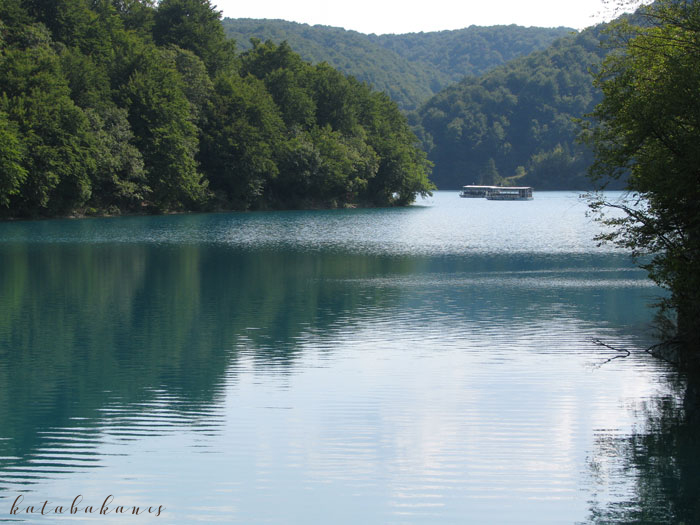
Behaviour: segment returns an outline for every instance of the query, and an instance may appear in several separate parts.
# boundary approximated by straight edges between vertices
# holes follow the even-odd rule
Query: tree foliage
[[[0,75],[3,89],[0,109],[11,123],[9,128],[22,145],[22,149],[13,148],[10,138],[9,148],[2,156],[16,159],[9,166],[16,165],[19,170],[15,169],[0,177],[14,181],[4,200],[20,214],[39,207],[54,213],[64,213],[85,203],[90,196],[90,178],[94,173],[95,165],[92,153],[94,145],[85,113],[71,100],[67,79],[61,74],[61,62],[58,53],[50,46],[51,38],[42,24],[27,26],[23,41],[13,48],[4,51],[0,63]]]
[[[215,11],[209,0],[161,0],[155,13],[154,18],[153,36],[157,45],[173,44],[193,52],[202,59],[212,74],[232,66],[233,58],[234,42],[226,38],[220,20],[220,13]]]
[[[264,190],[278,174],[277,159],[277,144],[282,139],[284,127],[277,108],[262,82],[251,76],[243,78],[237,75],[221,75],[215,81],[214,94],[209,101],[206,112],[206,122],[199,156],[202,168],[208,175],[211,187],[221,203],[229,202],[240,208],[259,206]]]
[[[700,217],[698,204],[700,197],[700,40],[700,4],[691,1],[661,0],[641,9],[639,23],[623,21],[613,27],[620,48],[609,56],[596,79],[605,96],[594,112],[597,125],[587,128],[587,137],[596,150],[596,161],[591,172],[600,184],[626,177],[629,192],[623,202],[607,203],[601,196],[593,202],[593,209],[601,214],[598,218],[613,228],[602,240],[611,241],[632,249],[636,255],[647,255],[651,258],[644,265],[653,280],[671,292],[661,305],[673,337],[687,349],[696,351],[700,346]],[[612,207],[618,214],[606,214]]]
[[[10,197],[19,193],[19,189],[22,185],[27,175],[26,169],[22,166],[21,161],[23,155],[22,148],[22,144],[19,139],[17,127],[15,123],[9,120],[6,112],[0,111],[0,206],[8,206]]]
[[[470,27],[459,30],[408,34],[367,35],[334,27],[302,24],[280,20],[234,19],[223,19],[224,30],[245,50],[250,49],[249,39],[270,40],[278,44],[286,42],[306,60],[315,63],[326,62],[341,71],[371,85],[376,89],[385,92],[404,110],[413,110],[437,92],[467,75],[478,75],[517,57],[526,55],[535,50],[544,49],[556,39],[572,31],[566,28],[528,28],[516,26]]]
[[[387,100],[379,105],[376,91],[325,64],[313,65],[302,60],[287,44],[258,43],[244,55],[236,55],[234,42],[225,36],[219,14],[209,0],[1,0],[0,5],[0,216],[29,216],[204,209],[235,209],[362,204],[400,205],[433,188],[427,177],[431,169],[396,105]],[[393,127],[383,127],[380,139],[372,129],[389,117]],[[396,172],[387,159],[409,155]],[[385,186],[369,180],[385,180]]]
[[[601,27],[594,27],[562,38],[546,49],[512,61],[480,76],[468,77],[431,98],[410,118],[435,168],[433,178],[440,189],[458,188],[465,184],[493,178],[494,172],[501,181],[535,186],[539,189],[584,189],[590,186],[586,171],[592,161],[591,152],[576,141],[580,130],[574,120],[591,111],[600,97],[589,73],[602,59],[607,52],[601,45]]]
[[[194,122],[193,107],[185,95],[185,84],[170,56],[159,48],[148,46],[139,57],[137,67],[122,90],[129,113],[129,120],[136,137],[136,144],[143,157],[150,187],[153,193],[153,202],[160,209],[176,209],[196,207],[205,197],[206,182],[202,180],[195,158],[199,144],[198,130]]]
[[[282,166],[280,180],[270,183],[271,200],[290,198],[300,206],[323,202],[323,195],[337,205],[357,201],[381,206],[411,203],[417,194],[427,194],[433,187],[428,178],[430,167],[425,155],[417,146],[416,139],[398,108],[385,94],[372,91],[368,86],[342,74],[325,63],[314,65],[304,62],[284,43],[278,46],[271,42],[254,41],[254,48],[242,55],[241,71],[262,80],[270,91],[281,112],[287,131],[286,140],[280,143],[281,153],[279,158]],[[288,104],[295,99],[297,104]]]

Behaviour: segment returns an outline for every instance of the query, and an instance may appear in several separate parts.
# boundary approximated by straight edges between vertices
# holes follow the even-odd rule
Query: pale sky
[[[238,0],[211,0],[224,17],[280,19],[313,25],[318,24],[344,28],[370,34],[421,32],[458,29],[474,25],[482,26],[515,24],[523,26],[556,27],[562,26],[581,29],[612,18],[610,10],[605,7],[604,0],[392,0],[348,0],[340,2],[331,0],[259,0],[251,2],[242,2]]]

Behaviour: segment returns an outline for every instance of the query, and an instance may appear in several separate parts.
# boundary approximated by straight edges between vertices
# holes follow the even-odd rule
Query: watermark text
[[[107,496],[101,504],[90,505],[83,502],[83,495],[76,496],[71,503],[62,505],[48,500],[42,501],[35,505],[26,504],[24,500],[24,496],[20,494],[14,501],[10,510],[10,515],[41,515],[45,516],[85,514],[92,515],[125,515],[140,516],[145,515],[160,516],[165,510],[164,505],[154,506],[118,505],[114,504],[114,495]]]

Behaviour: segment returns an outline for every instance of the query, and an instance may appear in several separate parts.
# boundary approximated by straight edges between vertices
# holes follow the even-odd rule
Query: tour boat
[[[484,198],[487,196],[488,192],[497,188],[494,186],[466,185],[468,186],[463,186],[463,188],[459,195],[463,198]]]
[[[533,191],[532,187],[496,187],[488,192],[485,197],[488,200],[533,200]]]
[[[466,185],[458,195],[463,198],[485,198],[488,200],[533,200],[533,191],[532,187],[517,187],[470,185]]]

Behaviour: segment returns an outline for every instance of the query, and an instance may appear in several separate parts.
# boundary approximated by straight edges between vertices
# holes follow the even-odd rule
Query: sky
[[[211,0],[224,17],[280,19],[313,25],[319,24],[345,28],[368,34],[402,33],[459,29],[473,25],[483,26],[516,24],[523,26],[554,27],[564,26],[576,29],[581,29],[612,18],[611,10],[605,7],[604,0],[389,0],[346,0],[341,2],[332,0],[259,0],[251,2],[242,2],[238,0]]]

